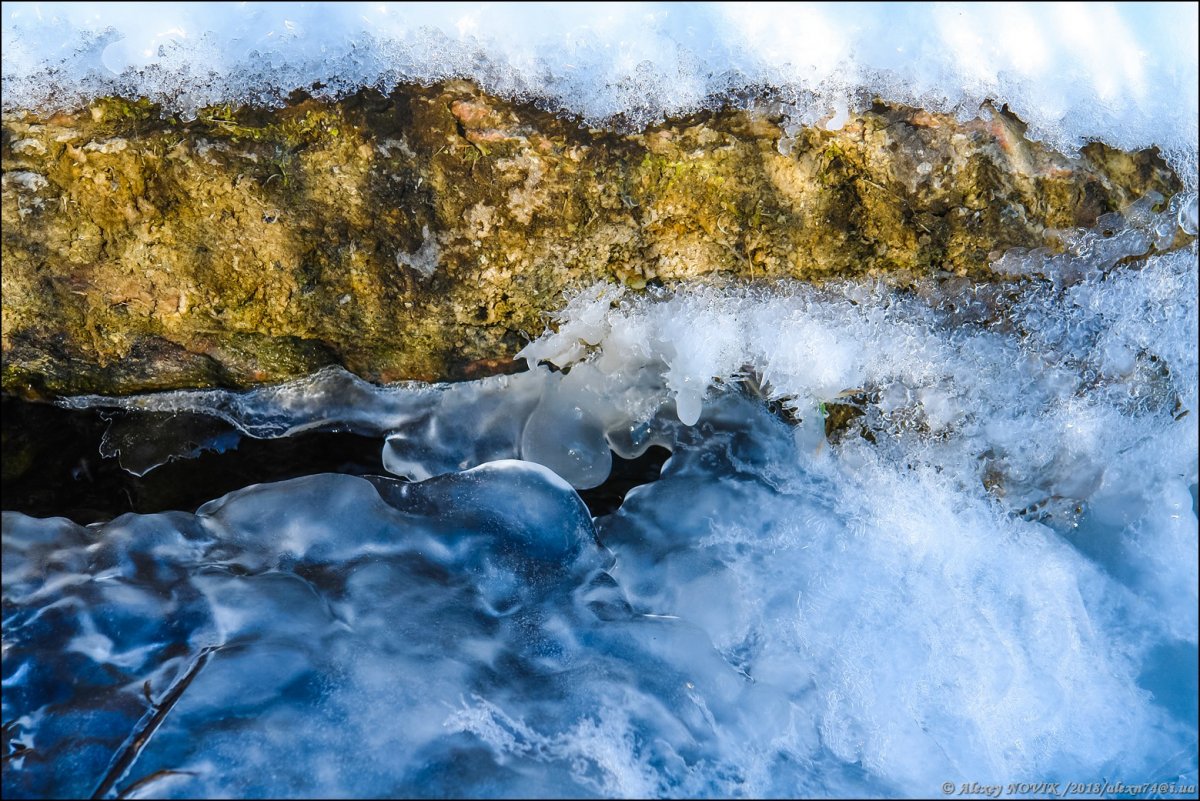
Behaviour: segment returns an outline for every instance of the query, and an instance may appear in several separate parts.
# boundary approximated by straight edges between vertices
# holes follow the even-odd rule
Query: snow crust
[[[75,105],[99,94],[144,95],[186,114],[218,101],[277,102],[296,88],[334,96],[368,85],[388,90],[401,82],[467,77],[500,94],[539,100],[598,123],[618,115],[634,125],[730,100],[742,104],[766,96],[797,124],[821,121],[834,126],[873,96],[973,116],[988,97],[1005,103],[1031,126],[1030,133],[1067,151],[1094,137],[1127,149],[1159,144],[1177,164],[1194,148],[1197,132],[1197,7],[1193,4],[744,4],[598,3],[544,4],[240,3],[236,4],[4,3],[2,22],[4,108]]]

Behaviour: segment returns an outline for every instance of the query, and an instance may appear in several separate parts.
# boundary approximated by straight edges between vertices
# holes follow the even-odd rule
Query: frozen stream
[[[65,100],[109,90],[141,91],[184,104],[255,91],[232,77],[253,55],[277,66],[275,91],[337,74],[348,86],[473,72],[493,89],[545,97],[594,119],[637,109],[651,117],[701,105],[715,92],[760,80],[789,90],[796,121],[828,115],[866,89],[933,106],[966,109],[984,95],[1007,100],[1044,136],[1067,150],[1090,136],[1128,147],[1158,143],[1187,186],[1175,199],[1147,199],[1097,230],[1070,233],[1064,255],[1004,254],[1009,284],[982,287],[950,282],[901,293],[881,284],[710,286],[635,294],[600,285],[580,293],[524,352],[530,371],[471,383],[374,387],[337,370],[254,392],[184,391],[128,399],[68,398],[63,405],[214,415],[252,439],[332,429],[386,438],[378,477],[326,473],[242,488],[195,510],[125,516],[96,525],[3,513],[4,796],[490,796],[939,797],[944,785],[1100,781],[1197,787],[1198,481],[1197,245],[1164,253],[1179,231],[1196,234],[1195,8],[1023,8],[1002,25],[997,8],[888,10],[857,25],[835,8],[801,6],[778,20],[721,7],[586,6],[525,33],[494,8],[353,6],[319,26],[321,10],[297,4],[140,12],[5,4],[4,104],[44,102],[49,78]],[[660,477],[631,491],[617,511],[592,518],[576,491],[603,484],[615,454],[632,459],[654,445],[672,451]],[[135,473],[190,455],[131,426],[105,441]],[[898,48],[936,49],[920,69],[882,44],[892,29]],[[809,42],[811,60],[788,56],[787,41]]]

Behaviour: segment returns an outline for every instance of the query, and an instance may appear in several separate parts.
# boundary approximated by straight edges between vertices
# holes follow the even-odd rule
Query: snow
[[[1001,100],[1031,125],[1031,134],[1067,151],[1096,136],[1125,149],[1159,144],[1178,162],[1194,149],[1197,131],[1197,7],[1193,4],[871,4],[613,3],[538,4],[242,3],[233,4],[43,3],[4,3],[2,28],[4,108],[69,106],[103,93],[145,95],[185,114],[218,101],[277,101],[298,88],[335,96],[368,85],[388,90],[401,82],[467,77],[500,94],[541,100],[597,123],[619,115],[636,124],[706,106],[750,88],[770,86],[777,92],[779,110],[799,121],[838,124],[849,107],[860,107],[874,97],[973,115],[986,98]]]

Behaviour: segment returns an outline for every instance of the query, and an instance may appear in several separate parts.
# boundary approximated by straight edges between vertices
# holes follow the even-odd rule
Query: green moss
[[[151,127],[163,124],[160,106],[144,98],[131,99],[109,96],[94,100],[88,107],[89,117],[81,117],[81,121],[85,127],[89,127],[96,136],[121,136],[141,134]]]

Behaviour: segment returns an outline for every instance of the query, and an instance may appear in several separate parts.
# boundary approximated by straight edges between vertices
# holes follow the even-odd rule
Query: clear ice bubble
[[[677,416],[684,425],[695,425],[700,418],[703,406],[703,400],[702,393],[691,388],[679,389],[675,394],[675,401]]]
[[[521,440],[521,458],[547,466],[576,488],[585,489],[598,486],[608,477],[612,463],[612,457],[602,423],[586,410],[587,401],[583,396],[560,385],[546,391],[538,405],[528,419]]]
[[[1196,193],[1191,193],[1181,207],[1178,214],[1178,223],[1180,228],[1187,234],[1196,237],[1198,230],[1198,197]]]

